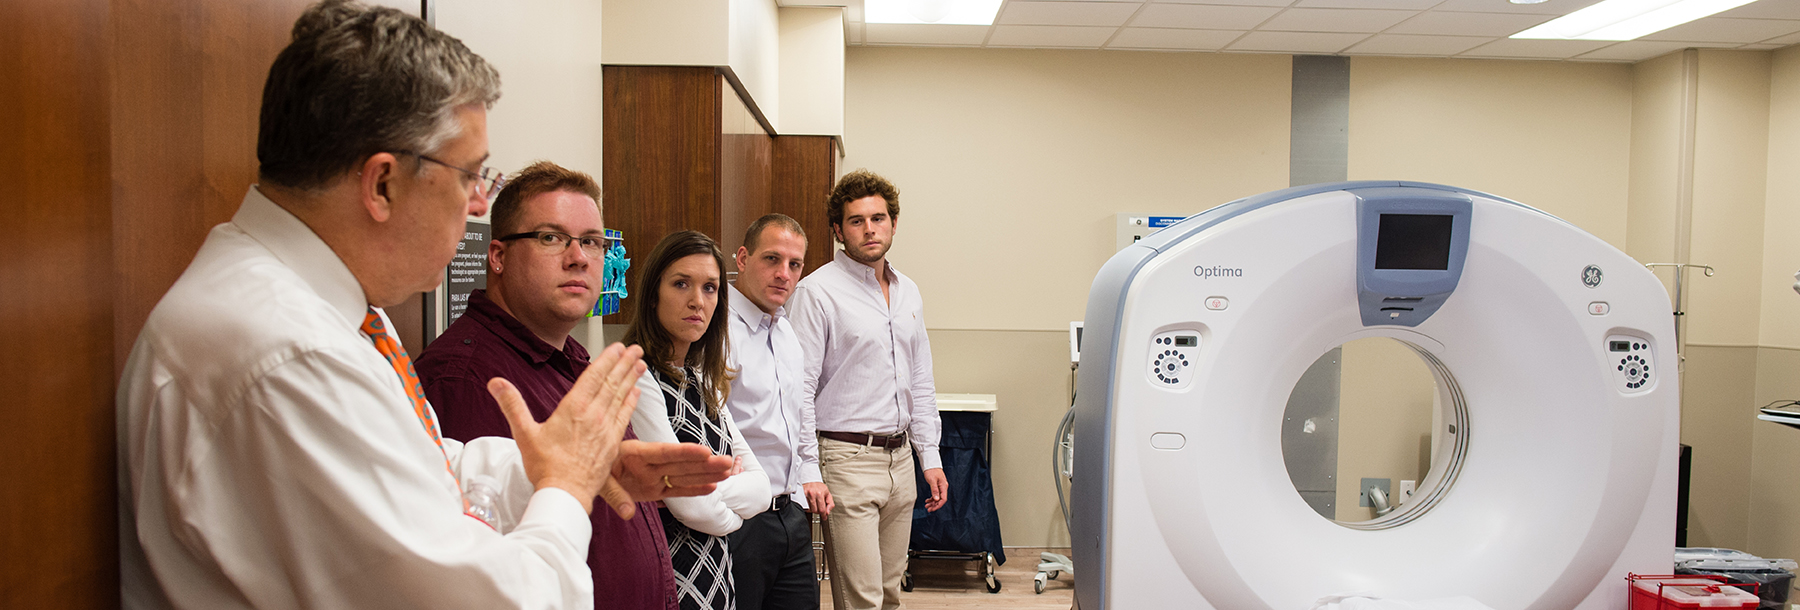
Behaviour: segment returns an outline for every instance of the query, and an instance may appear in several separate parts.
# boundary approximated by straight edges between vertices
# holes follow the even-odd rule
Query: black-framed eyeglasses
[[[400,153],[415,156],[424,161],[429,161],[460,172],[474,179],[477,187],[481,195],[487,203],[492,203],[506,183],[505,173],[495,168],[486,166],[481,167],[479,172],[471,171],[421,153],[401,149]]]
[[[495,238],[502,242],[521,239],[530,239],[534,243],[547,250],[556,253],[565,252],[571,243],[579,242],[581,249],[589,258],[598,259],[604,256],[606,245],[604,237],[599,235],[572,236],[566,233],[555,231],[533,231],[513,234]]]

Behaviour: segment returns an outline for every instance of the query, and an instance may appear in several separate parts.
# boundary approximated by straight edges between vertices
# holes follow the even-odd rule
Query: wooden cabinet
[[[826,217],[826,204],[837,177],[838,146],[836,138],[829,136],[789,135],[774,137],[773,158],[773,174],[770,211],[785,214],[800,222],[808,237],[804,274],[808,274],[831,259],[836,249]]]
[[[635,261],[644,261],[656,243],[670,232],[692,229],[717,239],[729,259],[741,245],[747,225],[768,212],[780,212],[799,219],[809,236],[807,272],[829,259],[830,237],[824,219],[825,202],[836,176],[837,140],[828,136],[774,136],[722,69],[709,67],[607,66],[603,70],[603,201],[606,227],[624,232],[626,249]],[[643,263],[636,262],[626,276],[632,300],[645,294],[639,279]],[[620,314],[606,317],[606,324],[629,324],[634,309],[629,298]]]

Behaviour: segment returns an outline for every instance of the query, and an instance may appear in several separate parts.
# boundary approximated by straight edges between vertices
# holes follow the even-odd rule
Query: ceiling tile
[[[1716,14],[1717,17],[1732,18],[1792,19],[1800,19],[1800,0],[1759,0],[1746,5]]]
[[[1800,20],[1740,19],[1709,17],[1680,25],[1645,36],[1640,40],[1750,43],[1764,41],[1800,31]]]
[[[1072,2],[1014,1],[1006,4],[997,22],[1001,24],[1015,25],[1121,26],[1143,5],[1136,3],[1104,2]]]
[[[1763,41],[1762,42],[1766,44],[1777,44],[1785,46],[1791,44],[1800,43],[1800,34],[1793,34]]]
[[[987,36],[989,26],[968,25],[902,24],[865,24],[865,44],[908,44],[980,46]]]
[[[1239,31],[1147,28],[1123,28],[1105,48],[1116,49],[1157,49],[1220,50],[1245,32]]]
[[[1368,9],[1403,9],[1417,11],[1428,9],[1440,4],[1443,0],[1300,0],[1293,6],[1315,8],[1345,8]]]
[[[1313,8],[1293,8],[1285,11],[1264,23],[1258,30],[1310,32],[1340,32],[1373,33],[1382,31],[1415,15],[1416,11],[1396,10],[1376,10]]]
[[[1605,41],[1507,39],[1503,38],[1478,47],[1460,55],[1466,57],[1499,58],[1553,59],[1566,59],[1613,44]]]
[[[1469,13],[1426,11],[1385,31],[1387,33],[1503,37],[1514,34],[1554,18],[1548,15],[1489,13]]]
[[[1513,4],[1506,0],[1446,0],[1431,9],[1439,11],[1510,13],[1564,15],[1596,3],[1601,0],[1549,0],[1536,4]]]
[[[1492,40],[1492,37],[1458,36],[1435,36],[1396,34],[1378,34],[1346,50],[1350,54],[1450,56],[1460,53]]]
[[[1246,30],[1253,29],[1281,10],[1276,8],[1262,7],[1173,4],[1147,4],[1130,23],[1134,26],[1147,27]]]
[[[1099,48],[1119,29],[1111,27],[1042,26],[1002,25],[996,27],[994,32],[987,42],[988,47],[1060,47]]]
[[[1578,56],[1578,59],[1592,60],[1639,61],[1661,56],[1687,47],[1686,43],[1633,40],[1621,42]]]
[[[1367,38],[1366,34],[1336,33],[1262,32],[1253,30],[1229,46],[1226,50],[1239,51],[1314,54],[1331,54],[1336,53]]]
[[[1150,3],[1195,4],[1243,6],[1286,7],[1292,4],[1297,0],[1150,0]]]

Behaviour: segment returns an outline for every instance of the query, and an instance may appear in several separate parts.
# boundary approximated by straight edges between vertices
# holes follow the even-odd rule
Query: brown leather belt
[[[855,444],[891,449],[895,449],[906,445],[907,440],[905,431],[892,436],[856,433],[825,431],[818,431],[819,437]]]

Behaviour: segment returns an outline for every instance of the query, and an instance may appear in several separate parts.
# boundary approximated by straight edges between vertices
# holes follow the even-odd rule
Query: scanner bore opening
[[[1401,339],[1364,336],[1329,350],[1311,365],[1290,394],[1282,422],[1283,459],[1297,495],[1323,517],[1350,529],[1375,530],[1397,527],[1423,516],[1446,495],[1460,473],[1469,435],[1467,405],[1459,385],[1444,363],[1424,347]],[[1408,495],[1402,492],[1403,481],[1414,481],[1415,489]],[[1379,512],[1383,499],[1390,508]],[[1381,489],[1372,494],[1365,486]]]

